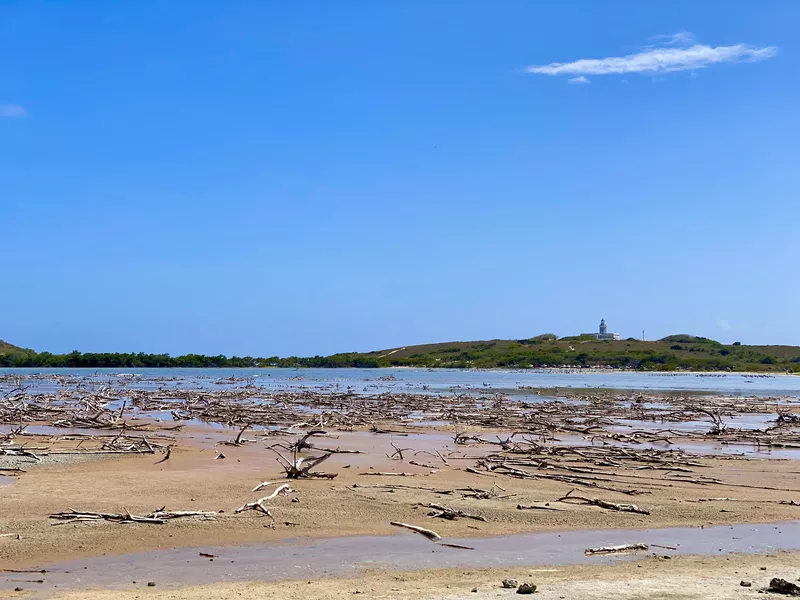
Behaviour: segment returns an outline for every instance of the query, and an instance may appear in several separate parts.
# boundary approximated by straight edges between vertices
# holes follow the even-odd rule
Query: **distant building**
[[[580,335],[586,336],[590,336],[594,337],[599,340],[621,340],[620,334],[616,333],[609,333],[607,330],[607,326],[605,320],[601,319],[599,328],[599,332],[593,333],[584,333]]]

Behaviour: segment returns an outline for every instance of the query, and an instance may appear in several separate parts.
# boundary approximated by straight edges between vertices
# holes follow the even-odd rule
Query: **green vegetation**
[[[359,367],[368,368],[381,366],[373,359],[360,357],[356,354],[344,354],[327,357],[272,357],[268,358],[212,356],[193,354],[173,357],[167,354],[125,353],[83,353],[76,351],[66,354],[38,353],[9,345],[7,350],[0,348],[0,368],[122,368],[207,368],[318,367],[328,368],[339,367]]]
[[[542,367],[606,367],[642,370],[743,371],[800,372],[800,347],[786,346],[746,346],[739,343],[728,345],[706,338],[682,334],[669,336],[661,340],[646,342],[632,338],[622,341],[599,341],[590,336],[575,336],[558,339],[551,333],[525,339],[433,344],[359,354],[336,355],[327,359],[345,363],[348,359],[371,360],[378,366],[404,366],[454,368],[519,368]]]
[[[38,353],[0,342],[0,367],[67,368],[113,368],[177,367],[190,368],[217,367],[240,368],[279,367],[317,367],[321,368],[352,367],[366,368],[402,366],[449,368],[605,367],[644,370],[658,370],[800,372],[800,346],[749,346],[738,343],[727,345],[705,338],[687,335],[673,335],[660,340],[647,342],[629,338],[623,341],[599,341],[592,337],[581,336],[558,339],[553,333],[525,339],[443,343],[415,346],[365,353],[345,353],[329,356],[270,358],[211,356],[192,354],[174,357],[167,354],[123,353],[81,353],[77,351],[67,354]]]
[[[0,339],[0,354],[15,352],[25,352],[23,349],[8,343]]]

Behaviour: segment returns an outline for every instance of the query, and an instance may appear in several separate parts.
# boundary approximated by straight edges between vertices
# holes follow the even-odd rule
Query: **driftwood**
[[[548,506],[524,505],[518,504],[516,508],[519,510],[541,510],[550,511],[567,512],[562,509],[555,508]]]
[[[525,479],[548,479],[585,487],[591,487],[621,493],[628,495],[636,495],[646,493],[644,491],[632,488],[621,488],[599,483],[597,481],[606,482],[615,482],[611,478],[589,477],[578,478],[567,475],[527,471],[504,464],[488,466],[488,469],[492,472],[506,474],[516,478]]]
[[[436,469],[439,467],[436,467],[436,466],[418,462],[414,460],[409,460],[408,464],[424,468],[431,469]]]
[[[287,484],[283,484],[278,487],[268,496],[259,499],[253,502],[244,504],[243,506],[235,510],[235,514],[250,510],[254,510],[262,513],[274,519],[274,518],[269,509],[264,503],[273,499],[280,495],[285,495],[291,493],[292,491],[291,487]]]
[[[313,471],[311,470],[332,456],[332,454],[328,453],[321,456],[306,459],[302,457],[298,458],[297,451],[295,447],[293,458],[291,462],[279,452],[273,448],[271,448],[278,456],[278,462],[282,465],[288,479],[312,478],[324,478],[331,479],[335,478],[338,474]]]
[[[313,448],[319,451],[332,454],[363,454],[362,450],[345,449],[339,448],[340,447],[334,448],[324,447],[315,445]]]
[[[279,495],[287,495],[293,491],[291,487],[287,484],[282,484],[275,489],[270,495],[259,500],[258,502],[261,502],[274,499]]]
[[[251,492],[255,492],[259,491],[264,488],[277,483],[278,482],[274,482],[264,481],[251,490]]]
[[[41,458],[32,452],[20,447],[21,448],[0,448],[0,455],[14,456],[32,458],[35,462],[40,462],[43,460]]]
[[[649,511],[641,509],[637,506],[633,504],[623,504],[615,503],[596,498],[589,498],[571,495],[574,490],[571,490],[567,495],[563,496],[557,500],[559,502],[570,503],[574,502],[597,506],[608,510],[641,514],[646,515],[650,515]]]
[[[327,432],[323,430],[313,430],[308,432],[301,438],[292,445],[290,447],[291,450],[297,451],[301,451],[305,449],[313,449],[314,447],[308,440],[312,437],[316,435],[325,435]]]
[[[441,536],[439,534],[432,530],[417,526],[399,522],[391,521],[390,525],[407,529],[422,535],[426,537],[430,540],[435,542],[439,542],[441,540]]]
[[[380,428],[373,424],[371,427],[370,432],[377,434],[389,434],[401,436],[408,436],[408,433],[399,431]]]
[[[639,551],[645,551],[649,549],[648,544],[636,543],[631,544],[627,544],[594,548],[588,548],[583,552],[587,555],[593,555],[604,554],[619,553]]]
[[[438,545],[457,549],[473,550],[475,548],[468,546],[459,544],[444,542],[441,541],[441,536],[433,530],[400,522],[391,521],[390,525],[407,529],[424,536]]]
[[[458,518],[466,518],[486,522],[486,518],[480,515],[471,514],[466,512],[442,505],[430,503],[431,504],[419,504],[423,507],[433,509],[428,515],[430,518],[443,518],[449,520],[454,520]]]
[[[156,465],[162,463],[166,461],[170,458],[171,454],[172,445],[171,444],[166,447],[166,448],[164,457],[155,463],[153,464]]]
[[[167,511],[163,507],[147,515],[139,516],[126,511],[125,513],[108,513],[70,510],[65,512],[51,514],[50,518],[62,521],[54,524],[66,524],[85,521],[108,521],[120,523],[135,523],[162,524],[169,520],[181,518],[199,518],[203,520],[216,520],[216,513],[205,511]]]
[[[251,423],[246,423],[241,427],[239,432],[234,440],[226,440],[218,443],[226,445],[233,446],[241,446],[249,442],[254,442],[257,440],[247,439],[243,438],[243,434],[251,427]]]
[[[415,486],[399,484],[386,484],[368,485],[355,483],[351,485],[353,489],[384,489],[388,491],[393,491],[397,489],[408,489],[421,490],[440,495],[452,495],[456,490],[441,489],[419,486]]]
[[[517,496],[514,494],[498,494],[497,489],[503,492],[507,491],[505,489],[496,485],[490,490],[484,490],[471,487],[458,489],[462,492],[462,498],[487,499],[503,499]]]
[[[402,462],[404,460],[403,453],[409,451],[413,451],[413,448],[400,448],[390,441],[390,445],[394,448],[395,452],[390,455],[387,453],[387,457],[391,459],[395,459],[395,457]]]
[[[24,435],[28,423],[46,423],[56,427],[79,427],[97,430],[132,431],[155,426],[151,424],[133,423],[125,417],[153,412],[169,413],[176,422],[193,419],[239,427],[272,426],[284,432],[293,427],[372,427],[372,432],[403,436],[409,434],[386,423],[415,422],[435,416],[463,427],[505,429],[514,433],[490,441],[459,429],[454,440],[457,445],[493,444],[512,454],[536,452],[543,441],[559,432],[576,433],[601,441],[610,440],[635,444],[646,442],[671,444],[674,437],[704,439],[712,436],[723,443],[769,446],[775,443],[793,446],[800,445],[800,432],[791,430],[800,420],[797,402],[782,400],[778,407],[774,399],[743,400],[722,396],[699,398],[637,392],[602,392],[558,391],[556,400],[545,399],[532,405],[521,399],[495,392],[463,393],[453,390],[448,394],[412,393],[398,390],[356,393],[350,388],[345,390],[279,389],[258,386],[254,379],[246,386],[236,386],[237,378],[222,379],[215,390],[152,386],[153,378],[141,377],[130,379],[119,377],[103,390],[92,390],[93,378],[70,375],[27,375],[23,377],[0,376],[0,422],[14,426],[8,435]],[[728,416],[759,413],[776,415],[775,426],[759,430],[735,429],[722,421]],[[713,426],[679,430],[646,428],[632,429],[629,421],[691,422],[710,417]],[[42,382],[54,382],[61,388],[54,392],[37,390]],[[308,407],[319,411],[310,416]],[[238,443],[249,441],[238,435]]]
[[[151,513],[148,517],[158,518],[168,520],[193,517],[197,517],[201,520],[216,520],[216,515],[218,513],[207,511],[168,511],[163,507]]]

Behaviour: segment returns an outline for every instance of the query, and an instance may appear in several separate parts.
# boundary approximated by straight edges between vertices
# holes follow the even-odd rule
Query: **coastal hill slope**
[[[0,339],[0,353],[22,352],[23,350],[22,348],[15,346]]]
[[[550,333],[526,339],[451,342],[409,346],[365,353],[342,354],[327,357],[327,361],[359,363],[364,366],[404,366],[470,368],[521,368],[553,366],[602,367],[667,370],[681,369],[704,370],[762,371],[787,371],[800,372],[800,346],[727,345],[705,338],[683,334],[669,336],[657,341],[645,341],[633,339],[614,341],[601,341],[589,336],[558,338]]]
[[[447,342],[400,347],[377,351],[342,353],[326,356],[296,357],[233,357],[192,354],[173,356],[168,354],[126,353],[83,353],[55,354],[24,349],[5,343],[0,343],[0,367],[59,368],[215,368],[307,367],[328,368],[422,367],[427,368],[506,368],[511,369],[545,367],[591,368],[602,367],[645,370],[663,370],[779,372],[800,373],[800,346],[743,345],[738,343],[727,345],[705,338],[682,334],[669,336],[656,341],[644,341],[631,338],[625,340],[601,341],[591,336],[558,338],[550,333],[526,339]]]

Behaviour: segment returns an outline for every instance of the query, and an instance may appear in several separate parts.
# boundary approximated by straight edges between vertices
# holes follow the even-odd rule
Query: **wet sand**
[[[391,573],[382,571],[366,571],[357,577],[270,582],[227,583],[182,587],[168,587],[157,581],[151,588],[143,580],[123,590],[107,590],[93,589],[58,593],[52,596],[64,600],[207,600],[252,600],[298,598],[306,600],[342,600],[360,597],[374,599],[397,600],[413,597],[419,600],[478,600],[519,597],[514,590],[501,588],[502,579],[510,578],[538,585],[535,597],[541,600],[662,600],[739,600],[771,597],[760,593],[774,576],[795,582],[800,572],[800,553],[780,553],[771,555],[731,555],[723,557],[677,557],[670,559],[647,557],[616,565],[584,565],[565,567],[541,567],[533,566],[492,569],[454,569]],[[29,592],[36,584],[20,582],[25,592],[0,592],[0,598],[38,597],[37,592]],[[742,581],[751,583],[751,587],[740,586]]]
[[[128,455],[80,463],[32,466],[12,485],[0,486],[0,535],[0,560],[5,567],[30,567],[66,559],[176,548],[266,543],[291,538],[398,534],[389,521],[403,521],[434,529],[444,537],[465,538],[543,531],[650,528],[791,521],[797,518],[800,508],[779,501],[800,501],[800,472],[795,461],[727,458],[703,459],[703,476],[722,479],[727,485],[701,485],[679,482],[647,489],[647,480],[629,480],[649,492],[633,497],[605,490],[582,491],[612,502],[633,503],[650,511],[650,515],[614,512],[591,506],[552,504],[556,510],[517,510],[517,505],[552,503],[576,486],[559,481],[515,479],[490,473],[472,474],[463,469],[475,463],[474,458],[494,450],[490,447],[454,448],[451,437],[439,432],[402,437],[356,432],[335,434],[336,439],[315,438],[317,445],[361,450],[364,454],[336,454],[323,465],[327,471],[338,473],[338,478],[289,481],[293,492],[269,502],[275,521],[253,510],[234,515],[234,510],[271,492],[250,492],[260,481],[285,481],[274,454],[264,446],[280,441],[275,437],[238,447],[213,446],[220,439],[231,439],[233,431],[200,429],[188,433],[166,462],[155,464],[161,455]],[[171,510],[221,511],[215,521],[178,520],[159,525],[102,522],[62,524],[48,518],[50,514],[71,509],[90,511],[148,513],[164,505]],[[410,465],[410,451],[403,462],[386,458],[394,451],[392,443],[421,452],[435,449],[462,453],[471,459],[462,461],[452,455],[447,464],[427,454],[417,454],[416,460],[437,467],[433,469]],[[485,517],[486,522],[467,519],[431,519],[421,503],[443,504]],[[470,489],[493,489],[499,496],[487,499],[463,498]],[[660,479],[664,473],[628,470],[629,476]],[[405,472],[410,476],[369,476],[376,471]],[[768,490],[741,486],[766,486],[788,491]],[[214,459],[218,451],[225,454],[225,459]]]
[[[569,531],[461,539],[448,538],[447,543],[456,543],[458,547],[433,544],[421,536],[411,533],[395,536],[361,536],[291,540],[259,545],[228,546],[156,551],[62,562],[35,574],[38,582],[34,590],[44,595],[67,589],[101,588],[128,589],[135,582],[155,581],[172,588],[224,582],[274,581],[339,577],[353,577],[364,571],[394,573],[438,569],[505,567],[514,568],[542,565],[560,568],[579,564],[596,565],[641,560],[650,554],[669,559],[686,555],[718,556],[739,553],[759,554],[800,550],[800,521],[795,523],[662,529]],[[647,549],[608,554],[586,554],[585,549],[646,543]],[[15,588],[17,575],[9,575],[6,582],[0,581],[0,589]]]

